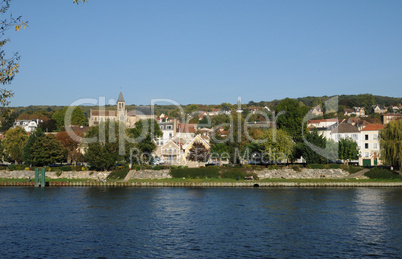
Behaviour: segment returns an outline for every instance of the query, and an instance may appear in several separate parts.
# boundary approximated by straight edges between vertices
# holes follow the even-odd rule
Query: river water
[[[0,258],[52,258],[56,257],[69,258],[240,258],[248,257],[281,258],[306,258],[323,257],[352,258],[368,256],[395,258],[402,256],[402,188],[193,188],[67,187],[34,188],[30,187],[0,187]]]

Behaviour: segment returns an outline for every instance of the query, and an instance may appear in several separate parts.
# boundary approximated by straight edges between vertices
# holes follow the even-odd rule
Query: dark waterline
[[[298,258],[329,257],[352,258],[367,256],[374,256],[396,258],[402,254],[402,188],[396,188],[208,188],[96,188],[92,187],[46,188],[2,187],[0,191],[0,252],[2,258],[42,258],[51,257],[74,258],[91,257],[122,258],[135,257],[186,258],[191,257],[202,258],[279,257]]]

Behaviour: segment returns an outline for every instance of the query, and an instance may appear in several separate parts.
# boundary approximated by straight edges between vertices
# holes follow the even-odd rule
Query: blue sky
[[[21,56],[20,72],[10,87],[15,93],[10,106],[45,105],[68,105],[81,98],[97,98],[104,95],[108,99],[117,99],[121,88],[127,104],[150,104],[152,98],[172,99],[182,104],[219,104],[223,102],[235,103],[240,95],[243,102],[312,96],[368,93],[398,97],[402,97],[402,1],[325,1],[295,1],[219,0],[188,1],[90,0],[87,4],[74,5],[71,0],[56,1],[52,0],[19,0],[12,2],[12,13],[29,21],[29,29],[17,32],[8,32],[11,40],[6,49],[10,51],[18,51]]]

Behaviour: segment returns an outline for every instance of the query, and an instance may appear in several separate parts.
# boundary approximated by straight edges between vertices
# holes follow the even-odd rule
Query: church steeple
[[[116,102],[125,102],[124,98],[123,97],[122,92],[121,90],[118,98],[118,101]]]
[[[122,91],[121,90],[117,101],[117,112],[118,120],[124,122],[125,120],[126,114],[125,105],[125,101],[123,97]]]

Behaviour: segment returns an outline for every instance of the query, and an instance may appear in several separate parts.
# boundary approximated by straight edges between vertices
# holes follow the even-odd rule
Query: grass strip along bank
[[[131,179],[125,182],[132,183],[220,183],[252,182],[265,183],[326,183],[341,183],[346,182],[367,183],[402,182],[402,176],[394,171],[382,168],[373,168],[364,175],[369,179],[357,179],[353,178],[341,179],[319,179],[315,178],[307,179],[288,179],[274,178],[258,179],[258,175],[254,169],[247,168],[211,167],[205,168],[174,168],[170,169],[170,174],[173,178],[159,179]],[[122,168],[111,172],[105,182],[118,184],[124,180],[130,169]],[[61,182],[78,183],[96,183],[100,181],[91,179],[76,179],[60,178],[54,179],[46,178],[46,182],[53,183]],[[17,183],[34,182],[34,179],[0,178],[0,183]],[[356,167],[350,172],[359,171],[364,168]],[[252,180],[244,180],[246,179],[250,179],[250,176],[253,176]]]

